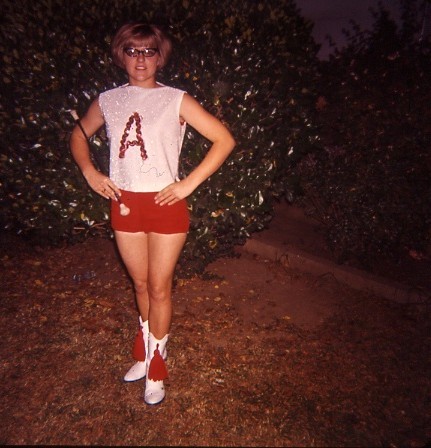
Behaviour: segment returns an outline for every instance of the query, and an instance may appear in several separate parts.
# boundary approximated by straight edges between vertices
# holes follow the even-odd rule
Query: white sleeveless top
[[[185,133],[186,124],[180,124],[180,105],[185,92],[181,90],[159,84],[158,88],[145,88],[126,85],[102,93],[99,97],[99,104],[105,120],[107,133],[110,143],[110,177],[120,189],[135,192],[157,192],[172,183],[178,180],[178,163]]]

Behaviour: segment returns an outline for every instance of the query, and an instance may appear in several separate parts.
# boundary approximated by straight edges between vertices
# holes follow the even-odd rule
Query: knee
[[[162,303],[170,300],[171,293],[170,288],[169,286],[165,285],[149,285],[148,289],[149,297],[151,302]]]
[[[142,294],[146,294],[148,290],[147,280],[138,279],[134,279],[133,281],[135,292],[135,293],[139,295]]]

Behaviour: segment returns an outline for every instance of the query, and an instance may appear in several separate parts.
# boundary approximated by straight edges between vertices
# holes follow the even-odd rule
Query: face
[[[156,76],[158,67],[159,55],[158,51],[153,51],[158,48],[151,42],[140,43],[127,45],[123,54],[123,60],[124,66],[129,78],[129,84],[135,86],[145,87],[149,88],[156,87]]]

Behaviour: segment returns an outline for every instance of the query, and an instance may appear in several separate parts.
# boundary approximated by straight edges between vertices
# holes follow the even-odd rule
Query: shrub
[[[421,28],[415,21],[414,2],[406,2],[400,27],[395,23],[384,9],[374,12],[375,23],[371,32],[367,33],[356,27],[354,33],[349,36],[349,45],[323,64],[321,91],[323,98],[319,121],[322,141],[325,150],[305,158],[300,168],[304,202],[314,216],[319,217],[325,226],[329,242],[340,261],[354,260],[366,267],[382,257],[400,257],[409,249],[425,251],[430,242],[431,211],[429,206],[431,197],[429,174],[431,165],[429,152],[431,119],[429,86],[431,81],[429,44],[418,42],[415,31]]]
[[[317,48],[311,37],[311,26],[302,19],[293,1],[244,2],[237,0],[222,3],[193,0],[141,1],[98,0],[77,2],[56,0],[43,0],[31,3],[16,0],[4,2],[0,46],[3,56],[1,74],[5,88],[1,94],[2,106],[0,180],[2,190],[0,224],[2,228],[41,242],[57,243],[64,240],[72,242],[102,230],[109,233],[107,204],[87,187],[69,155],[68,139],[73,123],[69,110],[76,109],[81,115],[99,92],[126,82],[124,75],[112,66],[109,54],[110,35],[124,22],[133,19],[153,22],[168,26],[175,41],[174,59],[162,74],[162,82],[187,90],[230,127],[239,145],[228,162],[188,199],[192,215],[192,227],[181,261],[182,274],[198,272],[214,258],[231,253],[234,245],[243,243],[251,233],[264,227],[271,217],[272,198],[293,193],[292,175],[294,166],[315,144],[317,138],[312,123]],[[195,166],[208,148],[208,143],[190,130],[183,151],[181,168],[184,175]],[[107,144],[103,132],[91,141],[95,160],[106,160]]]

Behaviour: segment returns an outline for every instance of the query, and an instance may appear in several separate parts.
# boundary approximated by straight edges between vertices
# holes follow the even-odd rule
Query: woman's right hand
[[[83,173],[86,180],[89,185],[92,189],[94,191],[103,197],[107,199],[117,200],[116,195],[121,196],[121,191],[109,177],[103,174],[94,168],[89,172]]]

